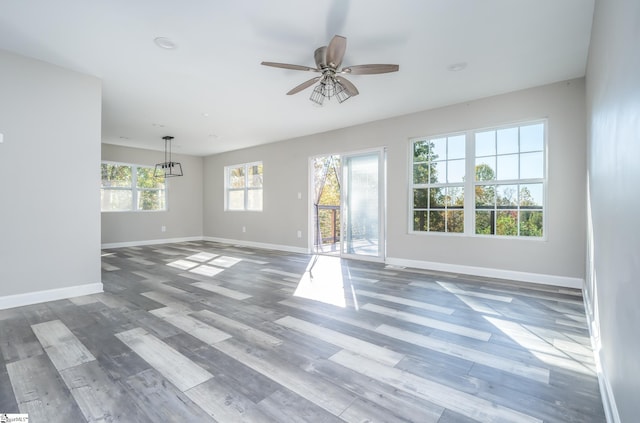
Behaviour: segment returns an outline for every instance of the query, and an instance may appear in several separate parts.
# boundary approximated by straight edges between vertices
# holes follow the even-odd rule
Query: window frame
[[[224,211],[235,212],[262,212],[264,209],[264,166],[263,161],[255,161],[250,162],[224,166]],[[239,168],[242,168],[244,172],[244,182],[242,188],[237,188],[231,187],[231,177],[230,170]],[[258,166],[261,168],[261,172],[259,173],[261,182],[259,187],[252,186],[249,182],[250,174],[249,169],[254,166]],[[259,209],[252,209],[248,208],[249,200],[249,193],[252,191],[260,191],[261,196],[260,207]],[[243,192],[243,208],[230,208],[230,194],[233,192]]]
[[[429,236],[461,236],[500,239],[512,239],[538,241],[547,241],[549,204],[548,197],[548,174],[549,170],[548,151],[548,118],[540,118],[487,127],[471,129],[463,132],[453,132],[429,136],[413,137],[409,139],[408,194],[408,233],[412,235]],[[464,194],[464,232],[423,231],[414,229],[414,188],[429,184],[414,184],[414,146],[416,142],[452,137],[458,135],[465,135],[465,175],[463,184]],[[519,162],[522,154],[530,152],[542,153],[542,177],[532,178],[520,178],[520,172],[516,179],[494,179],[486,181],[476,181],[476,134],[483,132],[494,131],[537,125],[543,124],[543,135],[542,150],[521,151],[519,146],[517,154]],[[542,188],[541,205],[534,211],[541,210],[542,218],[542,236],[521,235],[520,212],[524,209],[518,200],[513,208],[508,209],[518,211],[517,235],[481,234],[476,233],[476,212],[486,209],[476,207],[476,186],[492,186],[496,187],[514,185],[518,187],[516,196],[520,191],[522,185],[540,184]],[[450,185],[460,185],[455,183],[434,183],[433,187],[446,187]],[[500,212],[501,208],[495,202],[493,210]],[[518,146],[521,141],[520,134],[518,134]],[[495,157],[501,155],[496,151]],[[438,158],[435,162],[441,162]],[[521,169],[520,163],[517,169]],[[471,174],[471,178],[466,176]]]
[[[101,168],[103,164],[128,167],[131,169],[131,187],[110,187],[106,188],[102,186],[102,181],[100,188],[101,193],[105,189],[117,191],[130,191],[132,194],[131,205],[131,209],[115,210],[103,210],[101,201],[101,213],[136,213],[141,212],[146,213],[165,212],[169,210],[168,197],[168,182],[167,178],[164,178],[164,188],[150,188],[138,187],[137,183],[138,177],[138,168],[150,169],[153,173],[154,169],[154,166],[145,165],[121,162],[105,160],[101,160]],[[164,191],[164,208],[152,210],[142,209],[138,208],[139,193],[144,191]]]
[[[438,164],[445,163],[445,179],[448,179],[448,166],[449,162],[458,161],[462,159],[466,175],[467,163],[467,132],[454,132],[450,133],[424,137],[418,137],[410,139],[410,175],[409,204],[410,213],[409,224],[409,233],[445,234],[449,235],[460,236],[465,234],[464,229],[467,225],[466,218],[463,217],[463,232],[448,231],[448,223],[449,219],[447,213],[455,211],[461,211],[465,217],[467,213],[464,205],[467,204],[467,199],[465,194],[467,190],[463,175],[463,181],[450,182],[446,180],[443,182],[431,182],[429,177],[429,181],[425,183],[414,183],[414,172],[416,163],[426,163],[431,171],[430,163]],[[428,162],[414,162],[414,149],[417,142],[431,142],[446,139],[446,158],[441,158]],[[445,231],[419,230],[414,230],[414,213],[416,209],[427,212],[427,217],[433,211],[442,211],[445,217],[444,226]],[[445,199],[444,207],[431,207],[430,200],[429,190],[434,189],[443,189],[447,190],[450,188],[462,188],[463,207],[450,207]],[[449,158],[449,139],[459,137],[464,136],[464,155],[462,158],[458,157]],[[428,203],[425,207],[415,208],[415,191],[419,189],[427,190],[427,199]],[[427,218],[427,223],[430,227],[430,217]]]
[[[476,233],[476,212],[489,209],[477,209],[475,198],[473,198],[473,212],[472,216],[473,222],[473,236],[477,237],[486,238],[524,239],[536,241],[546,241],[547,237],[548,193],[548,119],[537,119],[478,129],[470,131],[472,137],[473,165],[474,170],[476,157],[475,152],[475,135],[479,133],[491,131],[497,132],[503,130],[531,126],[539,124],[543,124],[543,131],[542,150],[521,151],[519,146],[517,155],[519,162],[518,169],[521,170],[520,159],[522,154],[532,153],[537,152],[542,153],[542,177],[532,178],[522,178],[519,171],[518,178],[504,179],[495,179],[487,181],[476,181],[474,171],[473,185],[473,195],[477,186],[496,186],[496,192],[498,187],[503,186],[517,185],[518,187],[525,185],[540,184],[542,187],[542,193],[541,206],[535,210],[541,211],[542,215],[542,236],[529,236],[520,234],[520,218],[521,206],[519,200],[514,207],[506,208],[501,208],[496,204],[493,210],[497,213],[501,210],[509,211],[509,210],[518,212],[517,231],[517,235],[487,234],[480,234]],[[495,157],[506,156],[513,153],[504,153],[500,154],[496,151]],[[518,134],[518,144],[520,145],[521,138]],[[520,189],[515,192],[519,195]],[[486,155],[480,157],[490,157]]]

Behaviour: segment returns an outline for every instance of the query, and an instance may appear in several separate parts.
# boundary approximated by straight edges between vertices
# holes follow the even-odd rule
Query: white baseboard
[[[532,273],[480,267],[442,263],[423,261],[388,257],[385,262],[391,265],[421,269],[464,274],[525,282],[556,286],[569,288],[582,289],[584,285],[584,279],[578,278]]]
[[[608,378],[602,367],[601,350],[602,352],[600,336],[599,324],[591,306],[591,299],[588,290],[584,290],[583,299],[588,321],[588,325],[595,362],[598,379],[606,420],[609,423],[619,423],[621,422],[612,388]]]
[[[69,298],[104,292],[102,283],[89,284],[39,291],[0,297],[0,310],[16,307]]]
[[[196,236],[192,237],[172,238],[166,239],[144,240],[139,241],[135,241],[112,243],[105,243],[101,245],[101,249],[106,249],[128,247],[136,246],[151,245],[173,243],[185,242],[194,241],[199,241],[203,240],[203,236]]]
[[[283,245],[266,243],[247,241],[233,239],[229,239],[214,237],[204,237],[204,240],[209,241],[244,246],[265,249],[281,251],[304,254],[309,254],[309,250],[305,248]]]

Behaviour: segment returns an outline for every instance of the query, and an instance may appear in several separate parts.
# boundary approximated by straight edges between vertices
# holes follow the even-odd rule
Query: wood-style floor
[[[360,422],[605,422],[580,291],[448,274],[394,268],[378,264],[247,248],[210,242],[187,242],[155,246],[103,250],[103,281],[106,293],[0,311],[0,413],[29,413],[30,423],[115,421],[136,422],[330,422],[337,421]]]

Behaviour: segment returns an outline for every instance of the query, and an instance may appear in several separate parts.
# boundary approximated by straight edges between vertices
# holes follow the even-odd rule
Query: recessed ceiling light
[[[165,49],[171,50],[176,48],[177,47],[175,43],[170,39],[166,37],[157,37],[154,39],[154,43],[159,47]]]
[[[126,136],[119,136],[119,138],[125,140],[129,140],[130,138]]]
[[[209,117],[210,116],[209,113],[203,112],[202,115],[204,117]]]
[[[456,63],[452,64],[447,67],[447,70],[454,72],[462,71],[463,70],[467,67],[467,63],[465,62],[459,62],[461,63]]]
[[[157,127],[165,128],[164,127],[164,125],[163,124],[153,123],[152,122],[152,126]]]
[[[211,138],[215,139],[219,138],[218,137],[216,134],[212,133],[211,132],[208,136]]]

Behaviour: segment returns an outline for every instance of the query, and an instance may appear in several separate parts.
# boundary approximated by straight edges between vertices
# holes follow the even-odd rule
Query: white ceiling
[[[594,0],[257,0],[1,0],[0,5],[0,48],[101,78],[103,82],[102,138],[105,143],[163,150],[163,135],[173,135],[175,153],[207,155],[349,126],[585,75]],[[313,52],[317,46],[326,45],[335,33],[347,37],[347,51],[342,65],[377,63],[400,64],[399,73],[348,76],[361,93],[340,105],[334,98],[319,109],[308,99],[312,88],[290,97],[284,93],[316,74],[260,66],[262,60],[314,66]],[[152,41],[159,36],[170,38],[178,47],[174,50],[162,50]],[[446,70],[451,64],[466,62],[466,69],[456,72]]]

